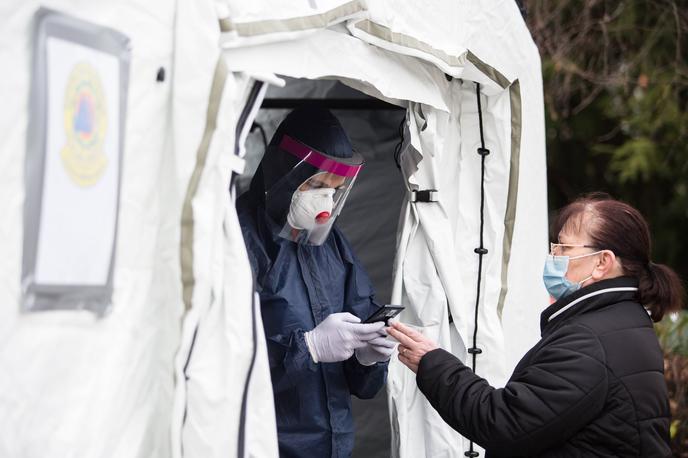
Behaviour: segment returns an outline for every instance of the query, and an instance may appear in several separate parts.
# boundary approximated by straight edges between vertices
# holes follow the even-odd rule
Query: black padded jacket
[[[637,301],[637,282],[628,276],[596,282],[552,304],[541,315],[541,340],[521,359],[504,388],[495,389],[451,354],[441,349],[429,352],[421,359],[417,376],[417,385],[444,420],[460,433],[485,448],[487,457],[527,456],[558,457],[610,456],[619,457],[671,457],[669,445],[670,412],[663,370],[663,357],[647,311]]]

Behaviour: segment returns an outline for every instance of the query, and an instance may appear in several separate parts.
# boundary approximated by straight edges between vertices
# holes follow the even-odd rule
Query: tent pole
[[[405,110],[405,108],[378,99],[370,98],[349,99],[341,98],[266,98],[261,105],[261,109],[292,109],[304,106],[318,105],[334,110]]]

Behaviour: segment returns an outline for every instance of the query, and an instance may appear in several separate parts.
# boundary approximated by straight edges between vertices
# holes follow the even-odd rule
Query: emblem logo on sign
[[[107,114],[101,81],[97,71],[85,61],[74,66],[68,80],[64,101],[64,123],[66,142],[60,153],[63,164],[71,180],[81,187],[87,187],[96,184],[103,174],[107,165],[107,157],[103,151],[103,147],[107,125]]]

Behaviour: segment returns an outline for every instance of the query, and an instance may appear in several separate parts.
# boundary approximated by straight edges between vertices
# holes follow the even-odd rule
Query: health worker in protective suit
[[[273,387],[280,453],[281,457],[349,457],[353,449],[354,435],[350,394],[365,399],[371,398],[384,386],[388,361],[396,344],[386,339],[383,322],[367,324],[360,322],[379,308],[374,301],[371,282],[343,234],[334,224],[363,165],[363,158],[353,151],[350,141],[338,120],[326,108],[304,107],[292,111],[279,126],[269,145],[247,192],[237,200],[239,218],[259,293]]]

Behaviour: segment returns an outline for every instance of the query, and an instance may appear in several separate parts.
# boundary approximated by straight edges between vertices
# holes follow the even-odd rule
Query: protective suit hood
[[[281,229],[280,233],[283,237],[296,241],[302,241],[317,245],[321,244],[329,232],[363,163],[362,157],[354,152],[350,141],[339,121],[329,110],[316,106],[305,106],[292,111],[282,122],[273,136],[248,190],[252,199],[265,209],[270,218]],[[287,218],[294,193],[311,179],[319,174],[327,181],[339,181],[334,199],[334,209],[327,216],[330,220],[313,229],[298,234],[287,222]]]

